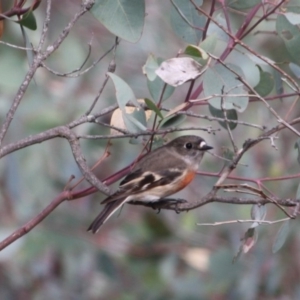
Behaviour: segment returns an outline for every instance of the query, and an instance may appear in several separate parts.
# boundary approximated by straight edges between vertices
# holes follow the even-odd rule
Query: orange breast
[[[176,192],[179,191],[187,186],[194,178],[196,173],[194,171],[190,170],[188,171],[187,171],[183,177],[177,185],[176,188]]]

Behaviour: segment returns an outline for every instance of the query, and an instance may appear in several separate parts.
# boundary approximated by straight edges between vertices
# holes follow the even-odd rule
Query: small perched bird
[[[96,233],[112,214],[126,202],[140,202],[153,203],[158,202],[171,195],[181,190],[189,184],[194,178],[205,151],[212,149],[201,137],[191,135],[187,135],[176,138],[165,145],[154,150],[143,157],[134,167],[131,171],[121,182],[119,188],[115,193],[108,197],[101,203],[106,205],[101,212],[91,224],[87,230]]]

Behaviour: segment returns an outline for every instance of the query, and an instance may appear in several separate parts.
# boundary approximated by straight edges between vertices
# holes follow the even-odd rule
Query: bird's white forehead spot
[[[201,147],[199,148],[202,148],[207,145],[205,141],[202,141],[199,146]]]

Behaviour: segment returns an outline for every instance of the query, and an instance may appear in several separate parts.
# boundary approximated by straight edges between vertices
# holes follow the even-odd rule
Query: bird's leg
[[[178,205],[184,203],[188,202],[187,201],[187,200],[179,198],[164,198],[166,199],[161,199],[167,202],[168,204],[170,203],[175,205],[175,211],[178,215],[180,212],[178,208]]]
[[[175,211],[178,215],[180,212],[178,209],[178,204],[184,203],[188,201],[187,200],[179,198],[164,198],[154,202],[152,208],[154,209],[158,209],[158,212],[156,213],[159,213],[161,209],[160,207],[162,207],[166,206],[167,207],[170,205],[175,205]],[[158,205],[159,207],[157,207]]]
[[[177,205],[182,203],[186,203],[187,201],[187,200],[180,198],[165,198],[161,199],[155,202],[157,204],[164,204],[168,205],[171,204],[175,204]]]
[[[157,209],[159,214],[161,208],[168,207],[171,205],[175,205],[176,206],[175,209],[176,213],[180,213],[180,211],[178,209],[178,204],[185,203],[187,202],[187,200],[179,198],[164,198],[153,202],[137,201],[131,201],[127,203],[135,205],[141,205],[145,206],[150,207],[155,210]]]

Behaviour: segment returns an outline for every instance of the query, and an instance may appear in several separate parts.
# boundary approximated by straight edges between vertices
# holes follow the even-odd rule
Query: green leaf
[[[209,109],[212,116],[220,118],[225,118],[224,112],[225,111],[214,108],[212,105],[209,104]],[[230,110],[226,110],[226,115],[228,120],[232,120],[236,121],[238,120],[238,116],[236,110],[232,109],[228,109]],[[228,124],[230,129],[233,130],[237,127],[237,123],[229,122],[226,123]],[[218,121],[218,122],[221,126],[227,130],[227,126],[225,121]]]
[[[290,0],[286,3],[285,8],[288,12],[296,13],[294,14],[300,14],[300,5],[299,0]]]
[[[18,23],[23,26],[29,28],[27,29],[35,30],[37,29],[37,25],[35,17],[32,11],[33,10],[29,10],[26,14],[23,15],[21,20],[20,21],[16,21],[16,23]]]
[[[201,48],[193,45],[188,45],[184,51],[184,54],[199,58],[206,60],[208,57],[207,53]]]
[[[186,118],[186,115],[175,115],[171,116],[162,120],[162,122],[160,124],[160,128],[161,128],[176,127],[180,124],[183,123]]]
[[[299,80],[300,78],[300,66],[296,64],[292,63],[290,63],[289,66],[290,69]]]
[[[218,64],[208,69],[203,76],[203,87],[204,93],[206,97],[216,94],[219,95],[223,92],[222,98],[221,96],[217,96],[213,98],[208,100],[209,104],[215,108],[221,110],[222,99],[223,98],[223,108],[227,110],[232,109],[242,112],[248,107],[249,97],[240,96],[236,96],[236,94],[246,94],[241,83],[238,79],[236,74],[233,73],[222,65]],[[226,65],[236,72],[242,77],[244,77],[242,70],[238,66],[230,64]]]
[[[112,73],[107,73],[112,80],[114,84],[116,91],[116,95],[117,101],[119,106],[122,111],[123,118],[127,129],[131,132],[136,133],[147,129],[146,126],[146,119],[145,112],[140,106],[132,90],[128,84],[122,79],[116,75]],[[126,106],[129,101],[136,105],[137,108],[131,113],[126,113]]]
[[[122,79],[116,75],[112,73],[108,72],[108,75],[112,80],[114,84],[116,91],[116,96],[118,104],[121,110],[125,109],[126,105],[130,101],[135,104],[138,108],[140,106],[132,90],[128,84]]]
[[[160,110],[153,101],[147,98],[144,99],[144,100],[149,109],[153,111],[162,119],[164,118]]]
[[[277,16],[276,25],[276,30],[278,34],[283,40],[285,44],[287,50],[291,57],[295,63],[300,64],[300,58],[299,54],[300,44],[300,32],[298,26],[296,25],[291,24],[288,20],[284,15],[279,15]]]
[[[167,84],[161,79],[157,76],[155,80],[152,81],[148,80],[147,81],[147,85],[150,93],[155,102],[158,102],[159,100],[165,84],[167,85],[164,92],[162,100],[163,101],[169,98],[173,93],[175,89],[175,88]]]
[[[263,97],[268,95],[269,94],[270,94],[274,87],[274,79],[271,73],[263,71],[261,67],[258,65],[257,65],[260,75],[260,80],[258,84],[254,87],[254,89],[259,95]]]
[[[143,73],[147,75],[148,80],[153,81],[157,76],[155,72],[158,69],[159,65],[159,64],[156,58],[153,54],[150,54],[148,57],[146,62],[144,66],[143,67]]]
[[[280,228],[276,235],[275,240],[272,247],[272,252],[275,253],[279,251],[282,247],[286,241],[289,231],[290,225],[290,221],[288,220],[284,222],[283,223]]]
[[[218,38],[217,34],[213,33],[205,38],[199,45],[200,48],[204,51],[211,53],[213,53],[215,48],[217,44]]]
[[[297,159],[299,164],[300,164],[300,139],[298,139],[294,146],[295,149],[297,149],[298,153]]]
[[[202,32],[201,28],[205,27],[206,18],[198,13],[194,6],[190,1],[184,0],[173,0],[173,4],[171,10],[171,25],[176,35],[184,40],[190,44],[198,44],[202,36]],[[194,2],[198,5],[196,6],[201,6],[203,2],[202,0],[198,0]],[[190,24],[193,26],[191,28]],[[179,14],[178,9],[180,12]]]
[[[144,24],[145,12],[145,0],[96,0],[94,5],[91,10],[92,14],[111,32],[117,36],[130,42],[134,43],[138,41],[142,34]]]
[[[265,219],[267,211],[265,205],[253,205],[251,209],[251,218],[254,220],[261,221]],[[254,228],[261,224],[258,222],[254,222],[251,226],[250,228]]]
[[[260,3],[261,3],[261,0],[246,0],[248,1],[242,0],[226,0],[228,6],[235,9],[242,9],[240,10],[247,9],[251,8]]]
[[[184,51],[184,54],[188,55],[192,57],[201,65],[203,66],[206,65],[208,59],[208,55],[207,52],[200,47],[192,45],[188,45]]]
[[[136,133],[147,130],[146,126],[145,125],[146,121],[145,114],[143,110],[135,110],[133,113],[129,114],[124,111],[123,112],[123,118],[127,129],[131,132]]]
[[[284,91],[282,77],[281,79],[281,75],[277,70],[273,69],[273,75],[275,86],[276,93],[279,95],[283,94]]]

